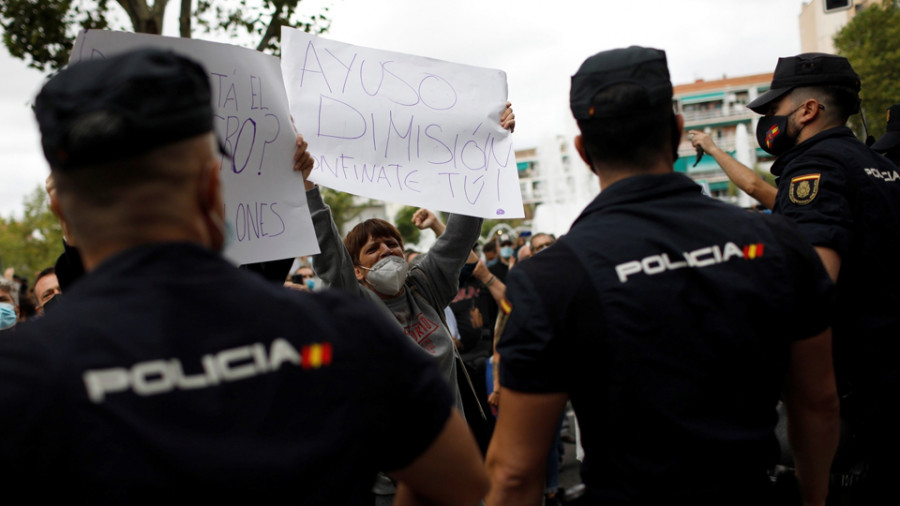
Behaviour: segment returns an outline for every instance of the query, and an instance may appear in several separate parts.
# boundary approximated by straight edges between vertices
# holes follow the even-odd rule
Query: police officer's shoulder
[[[573,249],[578,245],[573,245],[567,235],[562,237],[552,245],[511,268],[507,276],[509,289],[513,291],[518,284],[525,283],[539,291],[545,300],[563,303],[584,283],[589,283],[591,279],[587,267]]]

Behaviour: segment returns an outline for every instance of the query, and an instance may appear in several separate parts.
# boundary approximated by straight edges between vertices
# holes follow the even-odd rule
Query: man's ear
[[[671,137],[672,145],[673,163],[677,161],[679,157],[678,153],[678,149],[681,142],[684,130],[684,117],[680,114],[674,114],[673,119],[673,131]]]
[[[358,266],[354,266],[354,270],[355,274],[356,277],[359,282],[363,282],[365,279],[365,271]]]
[[[77,247],[75,240],[69,230],[68,224],[58,199],[56,191],[53,191],[48,194],[50,202],[50,206],[52,211],[59,221],[62,229],[62,234],[66,244],[72,247]]]
[[[800,116],[798,120],[802,125],[812,122],[821,112],[820,104],[815,98],[809,98],[803,103]]]
[[[201,172],[198,187],[198,200],[202,210],[208,211],[222,203],[221,191],[220,166],[220,162],[215,159],[211,159],[206,162]]]
[[[225,234],[228,233],[225,226],[223,197],[222,196],[220,173],[220,161],[216,159],[209,159],[200,172],[197,187],[197,200],[201,215],[206,224],[211,248],[220,252],[224,247],[226,240]]]
[[[589,156],[586,151],[583,144],[583,140],[581,135],[577,135],[574,139],[574,145],[576,150],[579,154],[582,159],[588,166],[592,173],[596,173]]]

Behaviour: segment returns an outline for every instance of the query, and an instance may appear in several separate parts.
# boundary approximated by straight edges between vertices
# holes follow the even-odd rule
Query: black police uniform
[[[691,504],[762,504],[770,485],[767,472],[779,455],[772,430],[792,341],[817,335],[828,327],[832,285],[811,247],[780,217],[749,212],[701,195],[700,188],[683,174],[632,176],[607,187],[582,213],[569,231],[551,248],[510,270],[507,287],[512,310],[499,344],[501,384],[513,390],[540,393],[568,392],[580,423],[585,453],[582,473],[590,503]]]
[[[900,391],[900,263],[897,259],[900,248],[900,172],[891,161],[870,149],[855,137],[850,129],[842,126],[821,132],[778,157],[771,170],[777,178],[778,191],[773,212],[788,216],[796,222],[801,233],[814,245],[834,249],[842,257],[837,283],[837,309],[833,325],[836,374],[842,399],[842,415],[859,433],[873,458],[896,462],[900,441],[896,428],[899,421],[897,402]]]
[[[208,249],[187,242],[134,247],[107,260],[73,286],[57,309],[0,341],[0,471],[7,494],[26,491],[36,503],[63,498],[67,503],[124,504],[200,501],[207,503],[371,504],[370,490],[377,470],[404,468],[423,452],[443,428],[454,400],[433,362],[366,301],[340,293],[301,293],[274,286],[255,274],[239,270]]]

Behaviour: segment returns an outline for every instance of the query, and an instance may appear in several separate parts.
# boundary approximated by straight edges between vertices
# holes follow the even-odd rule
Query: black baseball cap
[[[213,130],[213,114],[209,78],[204,68],[197,62],[168,50],[140,49],[111,57],[72,64],[61,71],[43,86],[35,101],[35,113],[40,128],[44,154],[54,170],[68,170],[87,165],[107,162],[142,154],[158,147],[205,133]]]
[[[884,153],[900,146],[900,104],[895,104],[890,107],[887,112],[887,120],[886,133],[877,140],[871,147],[875,152]]]
[[[822,53],[805,53],[794,56],[779,58],[774,73],[772,82],[769,90],[752,101],[747,107],[760,114],[765,114],[769,105],[795,88],[809,86],[834,85],[844,86],[858,93],[860,89],[860,78],[846,58],[832,54]]]
[[[585,60],[571,80],[570,106],[576,120],[587,120],[595,118],[614,118],[663,104],[671,104],[673,90],[667,64],[666,54],[663,50],[634,46],[600,52]],[[594,99],[598,93],[611,86],[624,83],[630,83],[643,87],[645,94],[629,104],[599,102]]]

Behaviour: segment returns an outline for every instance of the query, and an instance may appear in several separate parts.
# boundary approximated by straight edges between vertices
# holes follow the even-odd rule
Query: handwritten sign
[[[151,47],[168,49],[192,58],[203,64],[209,74],[215,113],[214,122],[215,129],[229,156],[223,156],[221,172],[227,223],[231,229],[224,254],[233,261],[242,264],[295,257],[319,252],[305,196],[301,175],[292,171],[296,137],[292,125],[278,59],[260,52],[236,46],[205,41],[112,31],[88,30],[79,33],[72,52],[70,62],[100,58],[142,47]]]
[[[506,75],[501,71],[450,63],[422,57],[355,46],[312,36],[299,30],[282,27],[282,70],[292,115],[316,162],[310,178],[317,183],[358,195],[449,212],[493,218],[524,218],[514,152],[509,134],[498,123],[507,101]]]

